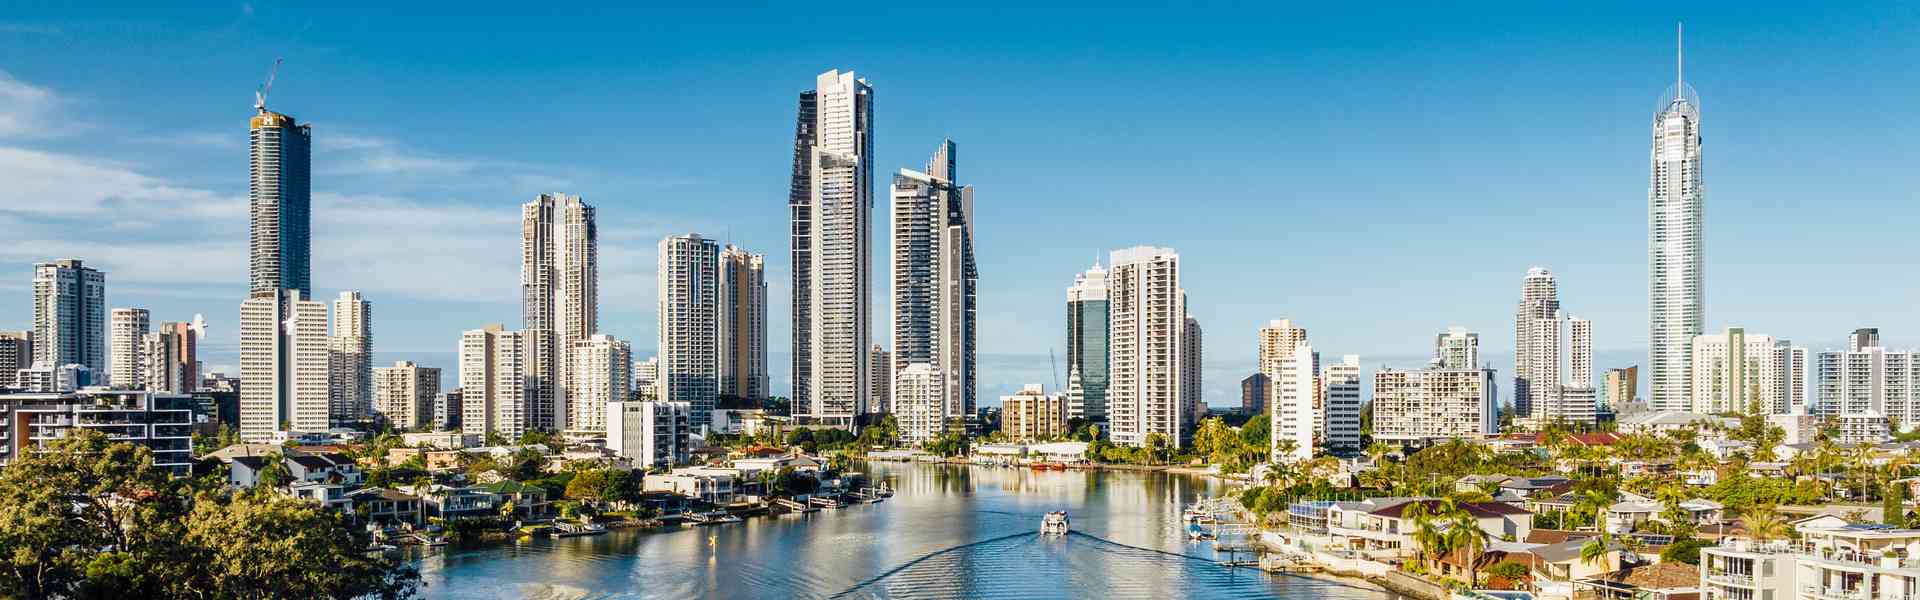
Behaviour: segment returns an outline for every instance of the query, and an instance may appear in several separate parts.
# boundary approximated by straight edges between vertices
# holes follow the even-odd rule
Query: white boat
[[[1040,533],[1044,535],[1066,535],[1070,529],[1070,522],[1067,512],[1063,511],[1047,512],[1040,525]]]

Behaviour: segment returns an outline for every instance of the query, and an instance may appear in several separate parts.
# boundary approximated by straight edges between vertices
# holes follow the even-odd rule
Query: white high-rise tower
[[[892,182],[893,347],[891,359],[894,365],[930,364],[939,377],[935,392],[941,400],[935,411],[938,425],[945,426],[972,416],[975,402],[975,333],[977,268],[973,250],[973,188],[954,183],[957,160],[955,143],[946,139],[929,161],[926,173],[902,168]]]
[[[697,234],[669,235],[659,242],[657,260],[658,294],[658,387],[662,401],[689,403],[689,426],[697,431],[710,423],[720,389],[720,345],[718,320],[720,311],[719,248],[715,241]]]
[[[594,208],[575,195],[543,194],[523,205],[523,267],[522,271],[523,331],[532,346],[527,373],[532,378],[526,425],[529,429],[558,430],[568,426],[566,383],[572,372],[569,351],[573,343],[598,332],[597,228]]]
[[[1649,304],[1651,393],[1649,403],[1654,410],[1686,410],[1689,405],[1691,346],[1694,337],[1704,331],[1704,264],[1702,160],[1699,101],[1696,93],[1684,83],[1683,66],[1677,47],[1676,84],[1663,96],[1662,107],[1654,119],[1649,196]]]
[[[337,425],[341,426],[370,416],[373,401],[372,332],[373,310],[370,303],[357,291],[342,291],[332,304],[331,352],[330,365],[330,418]]]
[[[796,282],[806,279],[805,319],[806,341],[796,340],[796,354],[807,353],[806,383],[795,383],[794,412],[803,420],[833,424],[851,424],[856,416],[867,412],[871,326],[872,129],[872,86],[852,73],[830,70],[817,76],[812,141],[806,160],[808,195],[805,223],[796,213],[795,227],[807,227],[805,264],[798,264],[801,252],[796,248]]]

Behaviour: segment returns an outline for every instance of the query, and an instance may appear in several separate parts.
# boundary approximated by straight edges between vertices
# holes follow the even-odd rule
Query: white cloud
[[[140,174],[127,165],[62,154],[12,147],[0,146],[0,180],[7,183],[0,187],[0,211],[51,216],[81,216],[111,213],[113,217],[149,219],[158,216],[176,215],[191,218],[222,218],[245,217],[247,200],[237,197],[224,197],[209,191],[176,185],[161,179]]]
[[[0,70],[0,139],[9,138],[44,137],[56,133],[51,127],[55,119],[51,118],[57,108],[58,98],[51,90],[33,85],[16,79],[4,70]]]

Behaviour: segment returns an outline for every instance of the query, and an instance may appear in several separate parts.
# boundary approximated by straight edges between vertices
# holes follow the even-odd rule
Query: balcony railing
[[[1858,588],[1850,590],[1842,588],[1825,587],[1815,584],[1811,584],[1802,587],[1803,594],[1831,600],[1867,600],[1868,596],[1865,590]]]
[[[1750,586],[1754,585],[1754,578],[1751,574],[1737,573],[1732,573],[1710,572],[1706,578],[1710,581],[1735,585]]]

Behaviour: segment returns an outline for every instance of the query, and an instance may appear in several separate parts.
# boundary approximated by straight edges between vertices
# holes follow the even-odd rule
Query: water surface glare
[[[1179,509],[1196,499],[1220,493],[1225,485],[1215,480],[1154,472],[1051,471],[923,464],[869,463],[860,466],[898,490],[888,501],[802,515],[751,518],[739,524],[654,531],[617,531],[601,536],[523,542],[475,549],[432,550],[420,558],[425,598],[463,599],[524,598],[561,599],[606,598],[974,598],[997,599],[1064,598],[1248,598],[1385,600],[1391,595],[1363,582],[1319,579],[1221,567],[1211,543],[1186,541]],[[1036,532],[1043,513],[1063,509],[1070,511],[1074,533],[1064,537],[1042,537]]]

